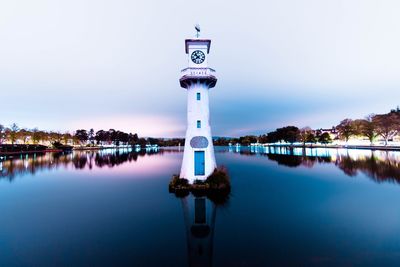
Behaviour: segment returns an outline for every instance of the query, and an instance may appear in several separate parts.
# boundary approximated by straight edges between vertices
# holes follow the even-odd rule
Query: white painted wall
[[[209,103],[209,88],[205,83],[201,83],[198,81],[192,83],[187,89],[187,128],[185,140],[184,154],[181,168],[180,177],[188,179],[191,184],[196,180],[204,180],[213,172],[217,165],[216,165],[210,124]],[[188,65],[190,69],[185,73],[183,75],[200,68],[208,68],[208,63],[207,59],[208,53],[208,46],[211,42],[205,42],[200,40],[188,43]],[[195,175],[195,151],[204,151],[205,157],[205,175]],[[193,148],[190,143],[190,142],[194,136],[202,136],[208,139],[208,146],[205,148]],[[203,52],[205,56],[205,61],[201,64],[195,64],[191,59],[192,52],[198,50]],[[197,121],[201,120],[201,128],[197,128]],[[201,99],[197,101],[197,93],[201,93]],[[208,72],[201,76],[206,76],[210,75],[209,70],[206,71]]]
[[[188,179],[190,183],[197,179],[202,180],[206,179],[213,171],[216,167],[216,164],[212,140],[212,136],[210,124],[209,105],[209,89],[204,83],[196,83],[187,89],[187,129],[186,134],[183,160],[181,170],[180,177]],[[205,151],[205,175],[201,176],[194,176],[194,151]],[[199,149],[191,147],[190,140],[195,136],[203,136],[207,138],[208,142],[208,147]],[[196,96],[197,92],[201,92],[201,100],[199,101]],[[201,129],[197,128],[197,120],[201,120]]]

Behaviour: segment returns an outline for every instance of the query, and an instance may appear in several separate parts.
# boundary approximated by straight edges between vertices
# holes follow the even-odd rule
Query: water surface
[[[183,154],[175,149],[136,153],[129,150],[105,150],[97,152],[76,152],[69,154],[50,154],[14,157],[0,160],[0,266],[398,266],[400,259],[400,153],[363,150],[257,148],[251,149],[217,148],[216,156],[218,164],[226,166],[231,176],[232,193],[228,202],[220,206],[203,197],[178,198],[168,192],[168,183],[172,174],[178,173]]]

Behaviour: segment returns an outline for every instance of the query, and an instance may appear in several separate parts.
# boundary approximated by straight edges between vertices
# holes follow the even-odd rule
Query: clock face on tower
[[[202,51],[198,50],[194,51],[191,55],[191,59],[195,64],[199,64],[203,63],[205,59],[205,55]]]

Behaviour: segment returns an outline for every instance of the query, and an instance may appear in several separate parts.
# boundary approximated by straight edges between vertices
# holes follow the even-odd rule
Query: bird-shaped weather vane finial
[[[197,24],[195,26],[196,33],[196,37],[199,38],[200,32],[200,26],[201,25]]]

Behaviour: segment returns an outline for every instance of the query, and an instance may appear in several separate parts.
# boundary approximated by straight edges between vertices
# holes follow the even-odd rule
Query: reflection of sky
[[[78,177],[108,178],[113,179],[123,178],[130,179],[138,179],[162,175],[167,171],[174,173],[178,173],[178,167],[176,164],[177,158],[181,155],[175,152],[168,156],[163,156],[164,153],[170,154],[166,152],[157,155],[157,151],[149,151],[151,154],[136,154],[132,155],[131,149],[121,149],[118,154],[116,149],[109,149],[96,152],[88,151],[76,151],[70,154],[58,156],[52,153],[47,153],[43,155],[20,156],[0,162],[0,177],[6,178],[13,180],[15,177],[44,172],[76,171]],[[131,158],[126,158],[126,155],[131,155]]]
[[[43,172],[57,172],[61,170],[75,171],[79,177],[139,179],[163,174],[167,170],[171,173],[178,173],[179,169],[179,162],[182,155],[176,150],[162,150],[156,153],[150,151],[150,154],[132,154],[132,149],[121,149],[118,154],[116,149],[109,149],[95,152],[89,151],[75,151],[74,153],[58,156],[57,154],[47,153],[43,155],[20,156],[0,162],[0,177],[7,178],[12,181],[15,177]],[[311,167],[315,165],[316,161],[310,159],[312,158],[330,159],[327,162],[338,164],[345,161],[352,160],[354,164],[364,162],[368,160],[373,159],[378,166],[370,166],[369,168],[388,168],[392,167],[396,173],[392,173],[393,178],[397,178],[397,169],[400,169],[400,151],[383,151],[379,150],[373,151],[369,150],[321,148],[297,148],[289,149],[285,147],[238,147],[234,146],[229,148],[217,147],[217,154],[222,153],[231,152],[232,156],[252,162],[256,159],[241,157],[242,154],[263,155],[287,155],[287,160],[294,159],[298,157],[302,165]],[[312,157],[309,159],[302,158],[300,156]],[[389,168],[386,172],[390,179]],[[377,170],[371,169],[374,174]],[[353,166],[356,169],[361,167]],[[368,169],[368,165],[364,166]]]
[[[0,35],[2,39],[0,53],[1,99],[18,99],[18,105],[13,101],[3,101],[0,114],[0,123],[8,125],[14,121],[23,126],[59,130],[74,130],[79,127],[100,129],[117,128],[147,136],[183,136],[186,122],[186,93],[178,86],[179,70],[187,65],[183,39],[194,36],[193,23],[200,22],[203,36],[212,38],[210,65],[216,69],[219,80],[216,87],[210,92],[211,118],[214,135],[238,136],[247,133],[259,133],[289,124],[317,127],[330,127],[346,117],[362,117],[372,112],[383,113],[398,105],[400,80],[398,73],[400,58],[400,37],[397,33],[400,20],[398,13],[400,3],[393,1],[376,2],[371,0],[333,1],[286,0],[282,1],[230,1],[228,9],[226,3],[204,0],[202,6],[213,8],[202,9],[196,1],[157,1],[92,0],[70,1],[3,1],[0,11]]]
[[[0,182],[0,200],[2,239],[0,262],[2,266],[124,266],[188,266],[186,228],[180,199],[169,193],[167,187],[171,176],[180,166],[182,153],[171,153],[142,156],[135,162],[127,161],[112,168],[105,166],[101,172],[94,166],[92,170],[52,169],[46,172],[38,172],[12,183]],[[213,245],[213,266],[235,266],[238,262],[253,266],[397,266],[399,261],[400,215],[398,205],[400,198],[400,188],[398,184],[377,184],[369,179],[351,179],[333,164],[319,164],[312,168],[290,168],[280,165],[259,154],[245,155],[226,151],[218,146],[216,156],[218,164],[226,166],[232,180],[232,194],[226,206],[219,207],[215,222],[215,235]],[[147,179],[135,179],[137,174]],[[366,154],[361,150],[358,156],[362,157]],[[332,153],[318,150],[318,154]],[[113,151],[103,151],[103,156]],[[143,168],[133,166],[144,164]],[[25,157],[17,160],[23,162]]]
[[[152,155],[150,156],[146,155],[138,158],[137,162],[133,161],[124,163],[114,167],[102,167],[94,166],[92,170],[87,167],[84,170],[85,175],[90,174],[90,176],[108,178],[149,178],[163,174],[164,174],[169,170],[171,170],[171,165],[177,161],[175,155],[164,156],[166,155]]]
[[[232,266],[237,262],[246,260],[256,266],[344,266],[348,265],[373,266],[396,266],[399,259],[397,251],[400,220],[397,204],[400,186],[388,183],[378,185],[360,174],[360,179],[351,179],[332,164],[319,164],[312,168],[288,168],[274,163],[259,154],[246,155],[235,153],[220,154],[219,163],[226,164],[233,181],[232,198],[227,212],[219,213],[216,228],[217,237],[215,247],[224,247],[225,256],[217,255],[215,266]]]
[[[378,183],[391,183],[400,184],[400,151],[388,151],[378,150],[374,151],[365,149],[345,149],[323,148],[295,148],[291,149],[287,147],[261,147],[253,146],[251,147],[237,148],[229,147],[229,152],[234,152],[239,157],[244,154],[253,156],[266,157],[277,164],[297,169],[301,172],[301,167],[312,168],[320,171],[321,176],[325,177],[325,167],[321,169],[321,165],[330,165],[330,168],[339,169],[348,176],[354,177],[359,175],[363,176],[365,175],[369,178]],[[248,162],[254,159],[248,158]]]
[[[392,151],[376,150],[374,151],[366,149],[349,149],[341,148],[337,149],[331,148],[304,148],[306,149],[296,147],[291,150],[285,147],[270,147],[268,148],[257,148],[257,153],[266,153],[289,154],[293,153],[293,155],[300,156],[330,157],[331,157],[333,161],[337,158],[345,156],[350,158],[353,160],[360,160],[373,157],[377,160],[382,161],[394,161],[400,163],[400,151]],[[255,153],[255,148],[252,148],[253,152]]]

